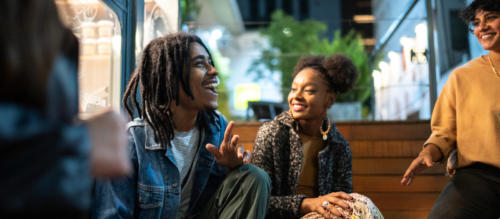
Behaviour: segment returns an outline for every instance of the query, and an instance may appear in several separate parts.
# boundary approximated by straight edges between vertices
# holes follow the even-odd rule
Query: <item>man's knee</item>
[[[265,188],[267,187],[270,191],[271,181],[268,174],[263,170],[251,164],[244,164],[238,169],[242,172],[245,172],[244,177],[244,181],[253,187],[258,186],[256,187]]]

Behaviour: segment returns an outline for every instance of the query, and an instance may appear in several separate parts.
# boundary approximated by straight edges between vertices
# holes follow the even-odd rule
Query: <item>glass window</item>
[[[84,118],[109,108],[112,108],[118,112],[120,111],[121,93],[121,26],[117,16],[109,7],[99,0],[55,0],[59,10],[61,18],[73,31],[80,43],[79,90],[80,88],[80,116]]]
[[[143,46],[147,45],[150,41],[159,37],[165,36],[168,32],[175,32],[170,30],[169,31],[169,26],[165,12],[163,11],[155,1],[147,0],[145,2],[145,9],[144,13],[145,17],[144,30],[144,42]]]
[[[171,32],[175,32],[174,30],[170,30],[170,28],[166,14],[156,2],[152,0],[144,0],[144,9],[143,14],[138,13],[138,21],[137,25],[136,38],[136,62],[140,61],[140,55],[144,47],[152,40],[166,35]]]
[[[425,1],[419,1],[414,7],[402,24],[394,33],[384,48],[379,51],[374,66],[373,77],[374,83],[375,111],[374,120],[428,120],[431,116],[429,78],[429,64],[428,60],[429,56],[428,47],[427,17]],[[375,38],[381,39],[383,34],[385,34],[406,5],[412,2],[408,0],[389,5],[380,3],[374,3],[376,20],[375,20],[377,32]]]

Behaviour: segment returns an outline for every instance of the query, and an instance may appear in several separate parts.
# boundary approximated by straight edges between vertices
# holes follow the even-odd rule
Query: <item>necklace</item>
[[[494,73],[499,77],[500,77],[499,73],[498,73],[493,65],[489,54],[488,56],[490,65],[492,68]]]

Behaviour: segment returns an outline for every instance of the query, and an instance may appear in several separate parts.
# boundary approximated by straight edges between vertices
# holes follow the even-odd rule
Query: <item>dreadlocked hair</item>
[[[130,97],[132,105],[137,111],[140,118],[144,119],[154,132],[155,141],[160,143],[161,147],[171,146],[170,141],[175,138],[174,130],[177,127],[172,119],[172,112],[170,108],[173,100],[179,105],[179,88],[182,87],[183,91],[194,100],[194,96],[191,90],[189,81],[190,77],[190,47],[192,43],[196,42],[202,45],[211,57],[210,53],[199,37],[187,33],[179,32],[152,40],[144,49],[138,67],[132,76],[123,97],[122,103],[127,111],[131,120],[134,118],[134,111],[127,101]],[[199,111],[196,123],[207,128],[208,126],[205,122],[208,118],[215,124],[215,119],[219,117],[215,110],[210,111]],[[140,95],[142,108],[136,98],[137,90],[140,83],[141,89]]]
[[[298,62],[294,69],[292,76],[294,78],[304,69],[310,68],[318,71],[325,80],[328,85],[330,92],[341,93],[345,93],[354,87],[355,83],[356,84],[359,73],[357,68],[352,61],[352,60],[341,54],[335,54],[329,57],[326,57],[322,55],[301,57]]]

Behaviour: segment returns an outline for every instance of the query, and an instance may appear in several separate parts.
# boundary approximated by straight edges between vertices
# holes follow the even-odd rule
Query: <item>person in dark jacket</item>
[[[327,110],[334,104],[337,94],[347,92],[355,85],[359,72],[350,59],[342,55],[334,55],[330,57],[318,56],[302,57],[294,69],[292,86],[288,99],[290,110],[282,113],[270,122],[266,123],[259,129],[255,142],[252,163],[268,172],[272,182],[272,194],[270,207],[266,218],[296,218],[304,216],[304,218],[331,218],[356,216],[360,218],[383,218],[378,210],[369,199],[358,194],[347,194],[352,192],[352,175],[351,152],[348,143],[327,116]],[[366,209],[361,212],[353,209]]]
[[[123,119],[113,112],[107,112],[84,121],[78,121],[78,83],[77,79],[78,61],[78,41],[69,29],[65,27],[59,19],[58,12],[54,1],[26,0],[1,0],[0,5],[0,19],[2,23],[0,30],[0,113],[2,117],[0,124],[0,218],[84,218],[90,210],[92,182],[92,176],[107,177],[123,175],[129,171],[123,125]]]

